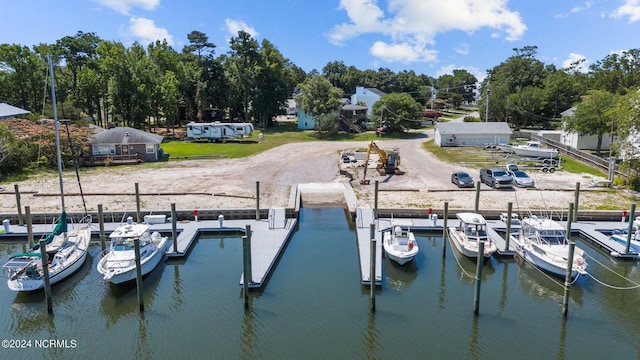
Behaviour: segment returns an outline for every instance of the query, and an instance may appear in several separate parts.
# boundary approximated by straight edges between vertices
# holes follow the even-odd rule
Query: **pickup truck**
[[[513,188],[512,185],[513,178],[506,172],[508,171],[498,168],[484,168],[480,170],[480,181],[494,188]]]

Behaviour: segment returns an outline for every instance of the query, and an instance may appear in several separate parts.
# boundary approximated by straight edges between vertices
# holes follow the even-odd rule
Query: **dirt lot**
[[[406,174],[397,176],[381,176],[374,171],[369,171],[367,176],[371,181],[371,185],[359,185],[362,169],[352,169],[358,176],[353,182],[339,172],[341,150],[366,148],[368,142],[338,142],[292,143],[247,158],[235,159],[172,161],[152,167],[125,166],[85,170],[80,173],[83,191],[90,194],[108,194],[85,196],[88,209],[94,212],[101,203],[106,211],[135,210],[135,183],[139,184],[142,210],[170,210],[171,203],[175,203],[178,210],[205,209],[255,208],[256,181],[260,183],[260,207],[287,206],[290,185],[301,183],[350,182],[354,189],[360,205],[373,204],[374,182],[379,181],[379,206],[383,208],[441,208],[447,200],[451,209],[473,209],[476,192],[472,189],[458,190],[450,182],[450,173],[455,170],[466,170],[478,180],[478,170],[440,162],[422,149],[421,144],[432,137],[433,131],[428,131],[420,138],[408,140],[380,140],[375,142],[383,149],[397,148],[402,158],[402,169]],[[497,191],[483,185],[480,200],[480,209],[506,209],[508,202],[513,202],[515,210],[550,208],[567,210],[569,202],[573,202],[576,182],[581,182],[580,209],[593,209],[602,204],[620,204],[620,209],[629,207],[629,194],[622,190],[613,193],[602,190],[586,189],[586,185],[593,177],[589,175],[576,175],[559,171],[552,174],[537,172],[530,173],[542,191],[521,189],[513,191]],[[57,177],[53,175],[17,183],[22,194],[21,206],[29,205],[32,212],[58,212],[60,200],[55,196],[35,196],[30,193],[55,194],[59,189]],[[0,196],[0,213],[16,213],[15,195],[6,193],[13,190],[13,183],[0,184],[6,192]],[[79,189],[74,172],[69,172],[65,177],[65,194],[79,193]],[[68,211],[82,211],[80,197],[68,195],[65,200]]]

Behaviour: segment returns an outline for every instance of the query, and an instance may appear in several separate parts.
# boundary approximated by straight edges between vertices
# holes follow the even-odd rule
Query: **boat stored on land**
[[[555,159],[559,157],[559,152],[557,149],[549,148],[544,148],[540,146],[540,142],[536,141],[529,141],[522,145],[511,146],[510,150],[517,155],[525,157],[530,157],[551,159]]]
[[[487,231],[487,225],[486,221],[482,215],[475,213],[457,213],[456,215],[460,222],[458,227],[449,227],[448,230],[450,241],[459,252],[465,256],[471,258],[478,258],[479,245],[482,241],[484,244],[484,251],[483,256],[486,260],[494,254],[497,250],[496,244],[488,238]]]
[[[557,222],[549,218],[543,217],[531,216],[522,219],[519,233],[511,236],[512,241],[516,244],[516,251],[523,259],[542,270],[553,275],[564,277],[567,271],[567,265],[569,254],[569,243],[566,236],[566,229]],[[586,274],[587,263],[585,259],[586,253],[580,247],[575,247],[571,273],[573,279],[579,274]]]

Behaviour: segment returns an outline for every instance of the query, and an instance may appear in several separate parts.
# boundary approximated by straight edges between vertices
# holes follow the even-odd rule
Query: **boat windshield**
[[[465,235],[468,237],[485,237],[487,236],[485,224],[466,224],[464,231]]]
[[[539,236],[542,242],[551,245],[561,245],[565,244],[565,236],[564,231],[560,230],[542,230],[539,232]]]

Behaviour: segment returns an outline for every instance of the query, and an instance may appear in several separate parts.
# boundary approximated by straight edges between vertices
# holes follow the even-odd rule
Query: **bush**
[[[479,117],[467,116],[466,115],[463,119],[464,122],[479,122],[481,121]]]
[[[435,110],[424,110],[422,114],[423,117],[433,118],[436,119],[441,117],[442,115],[439,111]]]

